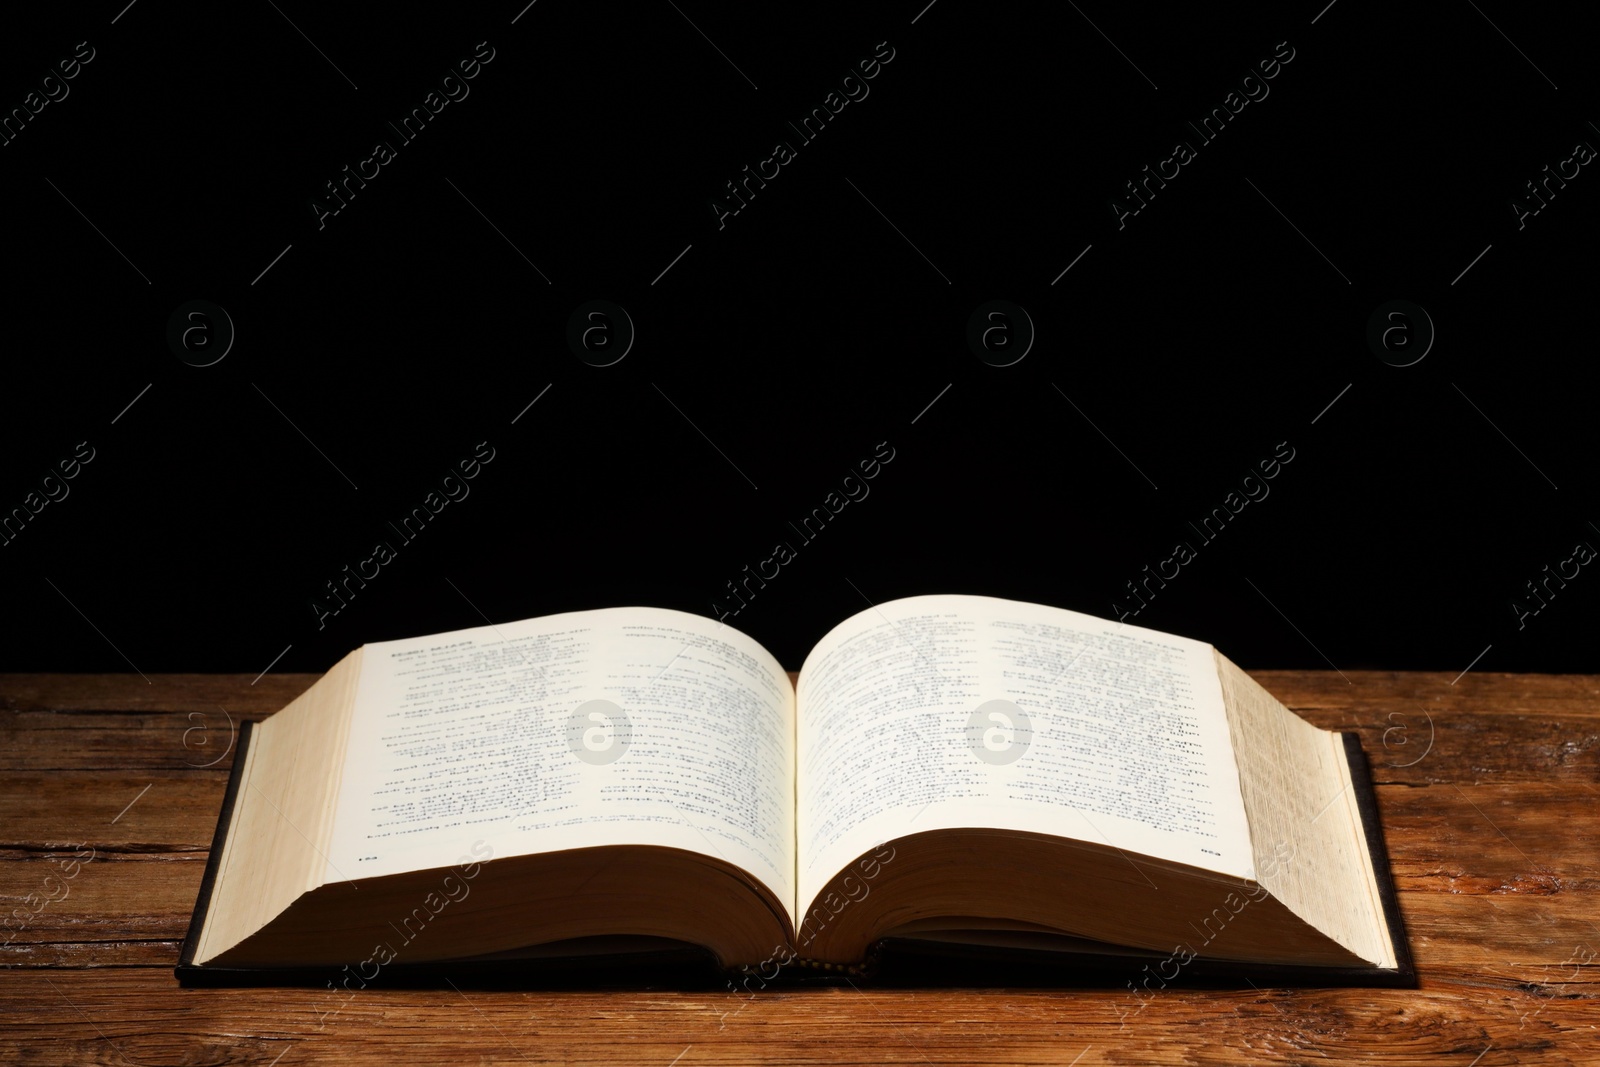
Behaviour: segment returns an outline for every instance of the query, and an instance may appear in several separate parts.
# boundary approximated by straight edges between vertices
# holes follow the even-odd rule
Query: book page
[[[607,845],[654,845],[680,848],[724,859],[757,877],[793,909],[793,689],[779,663],[753,640],[727,627],[692,614],[653,608],[620,608],[572,613],[365,646],[325,880],[339,881],[454,864],[482,840],[496,857]]]
[[[803,908],[843,866],[883,841],[930,830],[975,827],[1028,831],[1077,839],[1248,879],[1255,876],[1249,834],[1212,648],[1208,644],[1060,609],[979,596],[921,596],[880,604],[841,623],[812,650],[800,674],[798,692],[798,883]]]

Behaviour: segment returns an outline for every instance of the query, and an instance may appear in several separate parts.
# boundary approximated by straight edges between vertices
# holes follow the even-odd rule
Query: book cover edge
[[[246,753],[257,724],[254,720],[245,720],[242,724],[227,785],[214,832],[205,869],[197,895],[195,905],[174,973],[181,983],[192,973],[204,969],[194,963],[200,935],[210,908],[212,895],[244,770]]]
[[[1396,971],[1410,989],[1416,987],[1417,975],[1399,903],[1377,801],[1376,788],[1371,775],[1371,766],[1357,732],[1341,732],[1351,780],[1377,887],[1384,920],[1396,958]]]

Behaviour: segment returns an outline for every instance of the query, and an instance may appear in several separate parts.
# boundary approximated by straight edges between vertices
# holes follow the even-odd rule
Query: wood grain
[[[0,1062],[95,1064],[517,1063],[732,1064],[980,1063],[1015,1064],[1338,1062],[1472,1064],[1600,1062],[1600,677],[1471,675],[1257,671],[1261,684],[1319,727],[1358,731],[1371,760],[1399,895],[1421,978],[1419,990],[1291,989],[1183,990],[1181,980],[1150,998],[1124,990],[880,990],[822,986],[739,997],[731,993],[254,990],[179,989],[171,973],[195,897],[231,761],[230,734],[240,720],[268,715],[311,684],[314,675],[242,676],[0,675],[0,915]]]

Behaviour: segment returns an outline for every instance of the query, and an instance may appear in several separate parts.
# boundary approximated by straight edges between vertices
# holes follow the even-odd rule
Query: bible
[[[829,975],[916,982],[933,974],[1068,977],[1088,963],[1132,973],[1234,973],[1324,983],[1409,984],[1414,980],[1365,764],[1356,736],[1318,729],[1294,714],[1208,643],[1061,609],[982,596],[928,595],[881,603],[840,622],[813,647],[795,679],[753,639],[700,615],[647,607],[595,609],[362,646],[282,710],[244,729],[177,976],[185,984],[369,983],[413,974],[597,974],[647,961],[700,961],[735,984]]]

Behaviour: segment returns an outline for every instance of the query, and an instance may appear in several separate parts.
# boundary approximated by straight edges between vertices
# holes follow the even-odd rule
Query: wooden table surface
[[[1182,979],[1141,1006],[1126,989],[897,991],[833,986],[756,994],[658,992],[179,989],[171,972],[192,911],[231,760],[230,734],[240,720],[267,716],[309,685],[315,676],[137,675],[0,675],[0,903],[10,919],[0,935],[0,1062],[33,1064],[592,1063],[690,1067],[704,1063],[927,1064],[1365,1062],[1464,1066],[1527,1063],[1600,1063],[1600,676],[1400,673],[1251,672],[1272,692],[1317,726],[1359,731],[1371,760],[1401,904],[1421,978],[1421,989],[1182,989]]]

